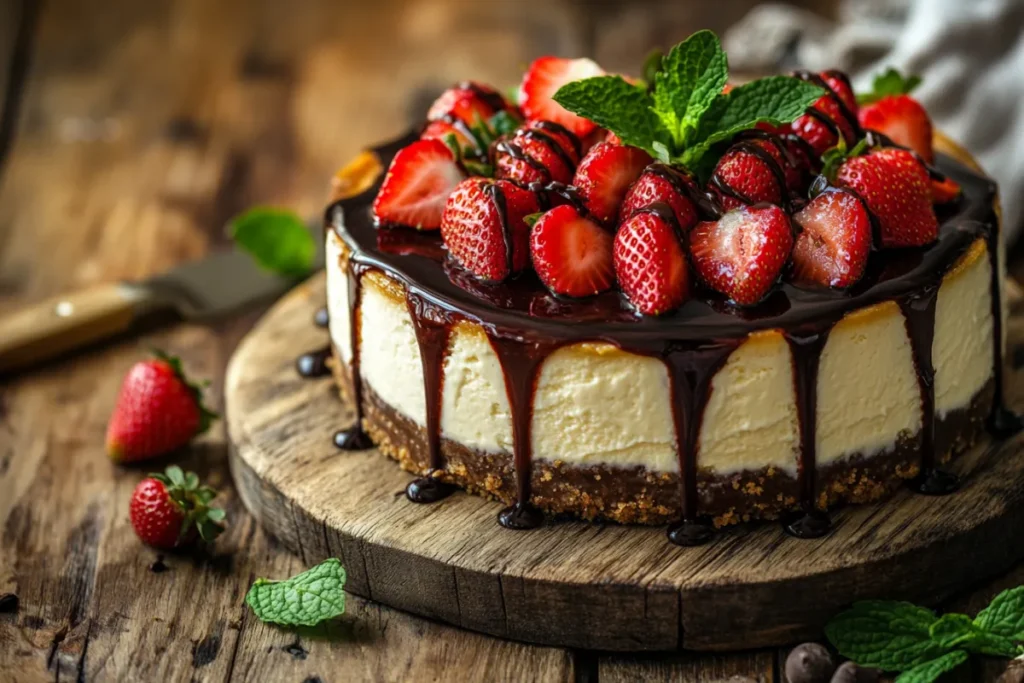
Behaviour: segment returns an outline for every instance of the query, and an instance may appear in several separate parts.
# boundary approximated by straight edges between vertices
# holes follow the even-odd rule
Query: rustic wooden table
[[[175,0],[86,2],[11,0],[0,2],[0,92],[4,97],[0,133],[0,312],[66,290],[105,281],[143,277],[225,245],[225,220],[255,202],[283,204],[312,217],[320,213],[327,178],[363,145],[394,135],[447,84],[467,76],[498,84],[513,83],[531,57],[547,52],[593,55],[610,69],[630,69],[650,45],[669,45],[700,26],[722,29],[745,12],[752,2],[683,3],[667,0],[607,4],[565,0],[358,0],[248,3],[243,0]],[[147,468],[116,467],[103,456],[103,434],[121,376],[152,345],[180,354],[191,374],[212,380],[212,400],[219,402],[225,364],[238,340],[259,316],[255,313],[210,327],[181,324],[160,327],[21,375],[0,379],[0,593],[17,593],[21,608],[0,615],[0,681],[73,680],[181,681],[186,680],[323,681],[356,680],[718,681],[731,679],[781,682],[782,650],[718,655],[627,656],[547,648],[503,641],[423,620],[353,597],[347,615],[329,627],[297,634],[261,624],[243,605],[243,595],[255,576],[284,578],[305,566],[257,527],[231,491],[221,422],[181,459],[222,488],[231,525],[209,553],[161,556],[137,542],[128,522],[126,501]],[[958,601],[956,607],[975,609],[999,589],[1024,582],[1024,568]],[[977,660],[962,680],[992,680],[1003,664]]]

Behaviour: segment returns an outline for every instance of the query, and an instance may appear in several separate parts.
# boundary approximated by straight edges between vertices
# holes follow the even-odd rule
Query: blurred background
[[[1024,104],[1024,0],[804,0],[792,3],[760,3],[749,0],[294,0],[95,0],[0,0],[0,92],[5,93],[0,143],[0,293],[51,294],[55,284],[27,274],[58,236],[68,247],[48,255],[49,268],[62,269],[65,289],[99,280],[137,277],[198,255],[225,241],[222,228],[229,217],[255,203],[283,204],[315,217],[321,210],[330,174],[361,147],[392,137],[420,118],[433,97],[449,84],[468,77],[504,88],[518,82],[525,64],[538,55],[591,56],[608,70],[637,73],[650,48],[667,48],[700,27],[722,34],[735,73],[743,77],[795,66],[848,68],[863,88],[871,72],[889,64],[922,72],[926,80],[919,92],[939,126],[967,145],[1002,184],[1010,233],[1019,230],[1024,179]]]

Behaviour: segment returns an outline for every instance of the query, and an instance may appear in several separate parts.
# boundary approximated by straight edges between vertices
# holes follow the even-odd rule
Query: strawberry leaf
[[[917,75],[905,77],[892,67],[874,78],[872,92],[856,96],[859,104],[870,104],[884,97],[911,93],[923,80]]]

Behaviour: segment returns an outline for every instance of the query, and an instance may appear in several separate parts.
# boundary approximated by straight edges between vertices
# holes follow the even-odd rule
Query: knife
[[[254,305],[272,300],[298,283],[295,279],[282,277],[261,269],[249,255],[239,249],[214,253],[200,260],[183,264],[172,270],[142,282],[107,283],[33,304],[6,315],[0,315],[0,374],[18,370],[92,343],[98,342],[129,330],[139,317],[172,310],[185,320],[205,323],[224,318]],[[318,253],[313,262],[322,269],[324,261],[324,242],[318,239]]]

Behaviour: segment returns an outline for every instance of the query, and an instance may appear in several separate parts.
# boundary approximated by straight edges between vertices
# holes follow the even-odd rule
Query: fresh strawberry
[[[450,254],[466,269],[481,279],[497,282],[528,266],[530,253],[529,242],[530,229],[524,218],[540,211],[537,195],[508,181],[474,177],[462,181],[451,194],[445,206],[441,226],[441,235]],[[510,265],[505,231],[507,227],[512,248]]]
[[[829,188],[810,201],[805,207],[793,216],[793,220],[800,228],[792,252],[794,280],[837,288],[845,288],[853,285],[861,278],[871,249],[871,224],[870,217],[862,201],[847,190]]]
[[[567,184],[571,181],[580,159],[581,143],[573,133],[559,124],[547,121],[531,121],[522,127],[509,139],[499,141],[494,151],[496,176],[526,184],[554,181]]]
[[[465,176],[448,147],[438,139],[416,141],[402,149],[396,154],[384,178],[383,183],[373,204],[373,213],[378,223],[384,225],[403,225],[422,230],[431,230],[439,228],[446,200],[455,187]]]
[[[596,124],[565,109],[551,98],[564,85],[572,81],[604,75],[604,70],[590,59],[569,59],[547,56],[536,59],[526,71],[520,87],[519,102],[524,115],[529,119],[540,119],[554,121],[564,126],[581,138],[596,128]]]
[[[614,270],[624,294],[639,312],[646,315],[660,315],[677,308],[690,298],[692,289],[690,269],[687,261],[680,230],[671,217],[653,210],[642,210],[625,221],[616,233],[613,252]]]
[[[920,246],[936,241],[938,234],[938,222],[932,207],[932,193],[928,172],[922,163],[912,152],[899,148],[881,148],[859,156],[852,156],[843,161],[836,174],[836,184],[854,189],[865,201],[878,222],[882,247]]]
[[[136,363],[124,378],[106,433],[106,449],[110,458],[116,462],[133,462],[153,458],[180,448],[207,429],[216,415],[203,405],[201,388],[189,382],[184,376],[179,359],[157,352],[157,358]]]
[[[920,77],[905,78],[892,68],[874,79],[873,91],[860,98],[863,105],[858,114],[860,125],[864,128],[882,133],[895,143],[914,150],[928,163],[933,163],[934,157],[932,137],[933,133],[932,122],[922,105],[908,94],[920,83]]]
[[[697,211],[690,197],[690,192],[695,193],[699,191],[696,179],[692,176],[666,164],[655,163],[648,166],[641,175],[630,187],[623,201],[620,214],[623,221],[633,216],[636,212],[657,202],[663,202],[671,208],[683,233],[688,232],[698,221]]]
[[[576,208],[569,204],[556,207],[544,213],[534,225],[530,234],[530,249],[534,268],[542,282],[554,293],[575,297],[585,297],[605,291],[613,285],[615,276],[613,264],[613,235],[590,219],[580,215]]]
[[[498,91],[486,85],[467,81],[446,90],[429,108],[427,115],[428,121],[436,121],[444,119],[450,115],[472,126],[487,122],[489,118],[499,111],[511,109],[510,105]]]
[[[611,226],[616,223],[623,200],[631,184],[640,176],[644,169],[652,160],[648,153],[638,148],[603,142],[594,145],[581,162],[572,181],[572,185],[577,187],[585,205],[595,219],[606,226]]]
[[[710,191],[716,196],[723,207],[727,210],[746,204],[750,205],[764,202],[781,205],[786,195],[786,161],[783,151],[770,139],[753,138],[737,142],[722,156],[715,168],[708,186]]]
[[[212,488],[200,485],[198,476],[192,472],[184,473],[176,464],[167,468],[165,474],[151,474],[137,485],[132,495],[129,509],[131,524],[137,535],[144,542],[159,549],[171,549],[189,544],[199,537],[206,541],[212,541],[223,531],[224,509],[212,508],[208,504],[218,495]]]
[[[738,305],[752,306],[764,298],[778,279],[790,255],[793,244],[792,230],[789,218],[780,207],[769,204],[761,204],[750,207],[744,206],[728,212],[717,221],[700,222],[691,233],[691,254],[695,270],[709,287],[727,296]]]
[[[822,79],[835,95],[845,106],[849,113],[856,116],[858,112],[858,103],[851,84],[847,75],[841,71],[835,70],[828,70],[819,74]]]
[[[948,203],[957,199],[961,193],[961,189],[960,185],[950,178],[945,177],[940,180],[935,178],[930,179],[932,199],[933,203],[940,204]]]
[[[478,153],[483,151],[485,140],[480,139],[474,130],[460,122],[451,122],[442,120],[428,122],[420,136],[420,140],[438,140],[446,144],[450,136],[454,135],[460,149],[472,151]]]
[[[791,125],[792,131],[810,145],[818,156],[837,144],[841,135],[847,144],[852,146],[856,138],[856,103],[847,79],[840,72],[828,71],[817,75],[829,90],[812,105],[813,111],[796,118]],[[814,81],[814,76],[803,72],[797,72],[798,77]],[[845,109],[840,103],[845,104]]]

